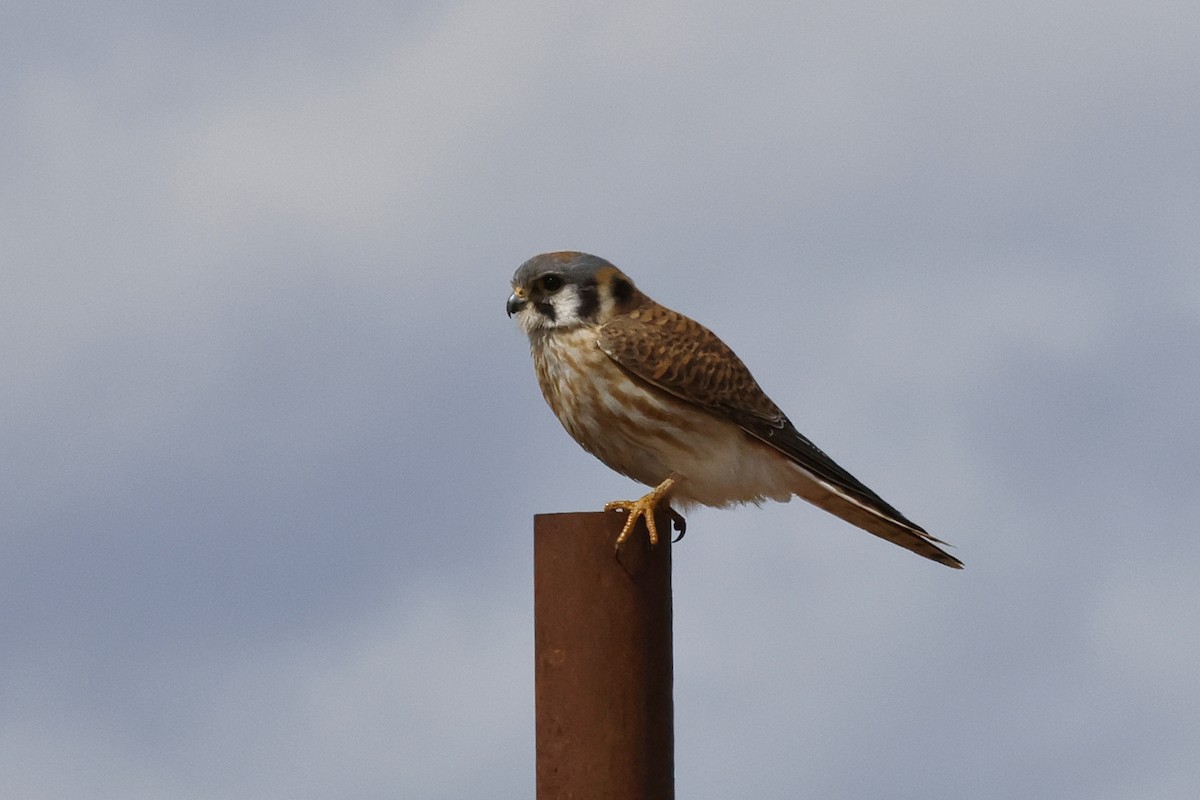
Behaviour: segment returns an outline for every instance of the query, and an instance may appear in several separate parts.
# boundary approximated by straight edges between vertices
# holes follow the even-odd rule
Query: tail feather
[[[874,508],[831,484],[815,477],[802,468],[796,467],[803,476],[796,489],[796,494],[811,503],[868,532],[924,557],[955,569],[962,569],[964,563],[937,546],[948,545],[907,520],[901,521],[895,519],[881,510]]]

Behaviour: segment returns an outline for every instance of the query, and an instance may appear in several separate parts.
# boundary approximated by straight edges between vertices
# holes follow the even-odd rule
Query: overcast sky
[[[1178,2],[834,3],[532,2],[64,3],[7,3],[0,18],[0,797],[142,800],[531,797],[533,793],[532,514],[594,508],[638,490],[571,442],[539,397],[525,340],[503,311],[513,270],[536,252],[579,248],[618,263],[649,295],[718,331],[803,432],[903,512],[955,547],[963,573],[922,560],[802,503],[694,513],[675,558],[677,792],[680,797],[1184,800],[1200,783],[1200,91],[1200,13]]]

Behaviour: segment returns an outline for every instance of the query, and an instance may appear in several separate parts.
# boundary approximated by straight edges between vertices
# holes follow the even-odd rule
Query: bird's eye
[[[554,274],[545,275],[541,280],[541,285],[544,291],[548,293],[552,293],[557,291],[562,288],[564,282],[561,276]]]

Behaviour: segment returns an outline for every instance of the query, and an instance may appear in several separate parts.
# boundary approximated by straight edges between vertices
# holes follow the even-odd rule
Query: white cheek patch
[[[553,314],[552,319],[543,312],[538,310],[535,303],[531,303],[526,310],[537,318],[535,328],[556,328],[577,327],[581,322],[578,311],[580,300],[576,287],[572,286],[565,286],[549,298],[540,302],[549,304]]]
[[[565,286],[551,298],[551,304],[555,313],[555,320],[551,323],[554,327],[575,325],[580,322],[578,312],[580,300],[577,289],[573,284]]]
[[[557,328],[574,327],[580,325],[582,321],[579,316],[580,298],[576,286],[565,286],[547,300],[539,301],[544,304],[548,302],[553,313],[553,319],[537,307],[538,303],[532,300],[516,315],[519,325],[527,334],[536,330]]]

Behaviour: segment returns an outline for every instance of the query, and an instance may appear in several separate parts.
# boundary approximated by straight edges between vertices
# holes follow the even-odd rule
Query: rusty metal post
[[[534,521],[534,561],[536,700],[536,800],[654,800],[674,798],[670,520],[663,514],[655,518],[661,540],[651,549],[643,522],[622,546],[619,560],[612,546],[626,517],[616,512],[537,514]]]

